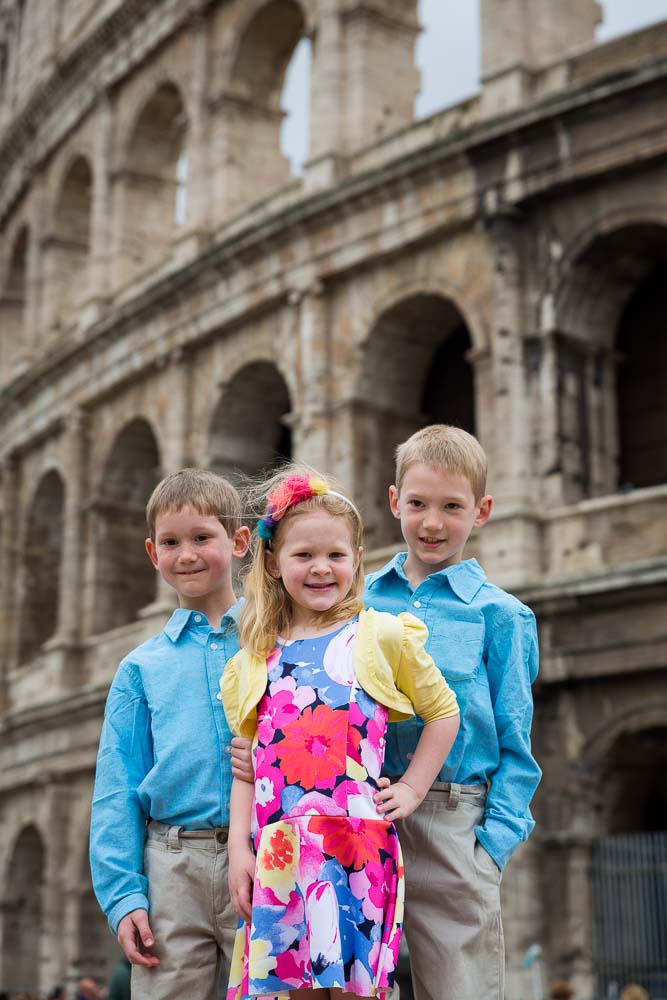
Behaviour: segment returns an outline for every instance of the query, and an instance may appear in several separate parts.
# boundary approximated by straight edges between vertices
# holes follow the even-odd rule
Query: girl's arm
[[[246,781],[233,778],[230,800],[230,822],[228,846],[230,895],[235,912],[244,920],[250,922],[252,907],[252,891],[255,869],[255,858],[250,844],[251,814],[254,790],[254,786]]]
[[[412,813],[422,801],[441,769],[451,749],[459,729],[459,714],[431,721],[424,726],[412,760],[401,779],[392,785],[386,777],[379,780],[380,791],[375,794],[374,799],[378,812],[391,821],[404,818]]]

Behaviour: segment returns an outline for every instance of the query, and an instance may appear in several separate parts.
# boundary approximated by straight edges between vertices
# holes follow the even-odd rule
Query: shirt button
[[[197,613],[194,617],[195,622],[201,622],[202,618],[202,616],[198,614]]]
[[[216,642],[212,642],[210,645],[210,647],[212,650],[216,650],[218,648],[218,644]]]
[[[422,606],[420,601],[419,600],[415,600],[414,603],[414,607],[419,608]]]

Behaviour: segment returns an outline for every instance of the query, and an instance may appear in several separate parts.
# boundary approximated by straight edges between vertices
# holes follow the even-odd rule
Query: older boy
[[[206,470],[185,469],[161,481],[146,506],[149,535],[144,545],[155,568],[178,595],[179,605],[162,632],[136,648],[121,662],[109,692],[99,750],[91,822],[90,854],[94,888],[101,906],[132,965],[132,1000],[215,999],[223,956],[230,962],[237,921],[231,905],[227,882],[227,837],[231,780],[231,737],[219,698],[220,679],[226,662],[239,648],[233,614],[232,564],[247,553],[250,531],[242,525],[240,497],[226,480]]]
[[[492,497],[486,494],[486,457],[478,441],[460,428],[434,424],[416,433],[397,449],[396,483],[388,491],[391,511],[400,522],[407,549],[367,579],[366,606],[395,613],[407,610],[424,620],[429,632],[428,650],[455,691],[462,712],[459,734],[437,782],[411,817],[397,824],[405,861],[406,881],[405,927],[417,1000],[502,1000],[504,993],[504,952],[499,890],[502,870],[519,843],[527,838],[534,825],[528,806],[540,778],[540,769],[531,754],[532,684],[537,672],[537,637],[533,613],[515,598],[491,584],[475,559],[463,560],[463,550],[473,527],[482,527],[491,515]],[[417,743],[422,721],[412,720],[390,726],[384,770],[390,776],[403,774]]]

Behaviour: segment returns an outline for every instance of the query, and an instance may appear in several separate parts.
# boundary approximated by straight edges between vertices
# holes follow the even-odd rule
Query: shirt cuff
[[[534,821],[525,821],[525,830],[520,836],[510,828],[497,820],[487,820],[486,824],[475,827],[475,833],[476,837],[490,856],[502,871],[519,845],[528,837],[534,826]]]
[[[148,898],[144,894],[138,893],[134,893],[125,897],[112,908],[108,915],[108,922],[113,934],[117,936],[118,926],[121,921],[126,915],[134,910],[139,909],[149,910]]]

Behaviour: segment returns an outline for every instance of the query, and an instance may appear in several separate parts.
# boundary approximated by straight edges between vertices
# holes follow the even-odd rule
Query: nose
[[[194,549],[189,542],[182,542],[181,549],[179,555],[180,562],[188,562],[195,561],[197,557]]]
[[[316,557],[311,564],[311,572],[318,575],[326,575],[329,571],[329,563],[327,557]]]
[[[441,527],[442,521],[440,514],[437,509],[429,508],[424,512],[423,521],[423,527],[437,529]]]

